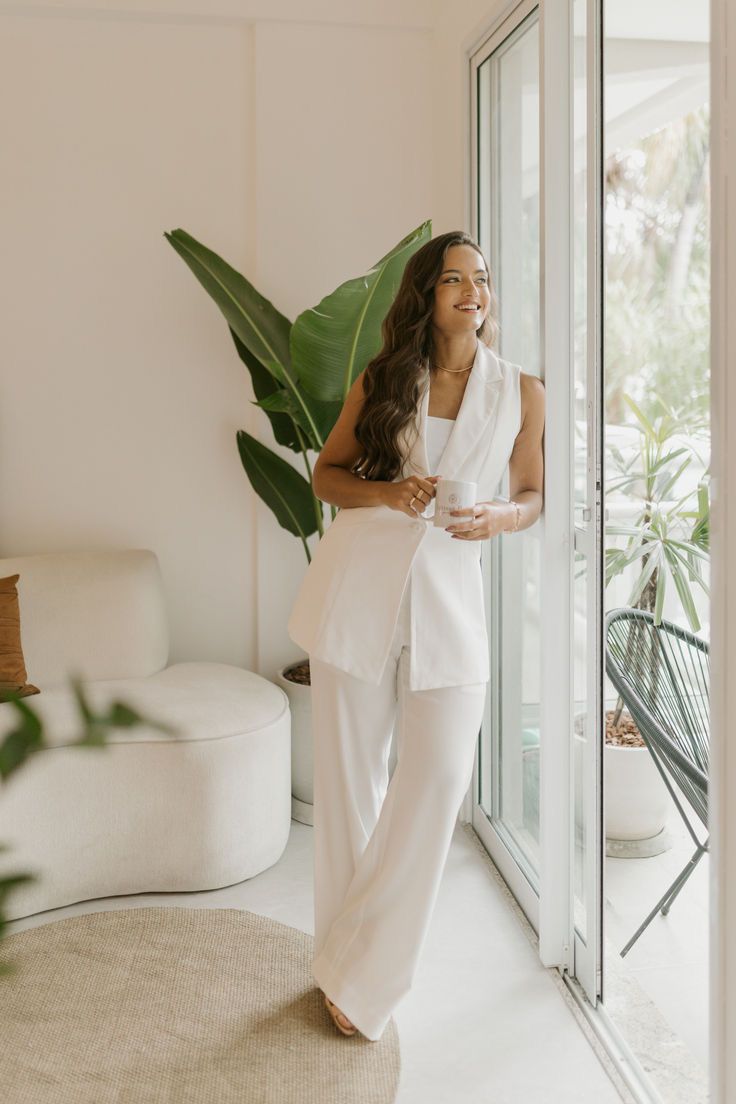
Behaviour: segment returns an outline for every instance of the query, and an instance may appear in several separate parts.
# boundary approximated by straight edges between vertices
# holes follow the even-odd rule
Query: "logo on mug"
[[[458,500],[458,495],[454,493],[451,493],[448,498],[449,503],[456,503]]]

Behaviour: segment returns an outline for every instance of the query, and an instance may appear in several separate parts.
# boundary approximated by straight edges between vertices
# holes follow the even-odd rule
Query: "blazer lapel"
[[[410,467],[415,474],[440,474],[447,478],[457,478],[465,460],[472,452],[482,435],[490,430],[492,417],[500,395],[503,374],[497,357],[487,345],[479,341],[474,361],[459,410],[438,466],[438,472],[430,472],[426,444],[427,420],[430,390],[429,372],[425,372],[425,378],[416,420],[416,437],[409,455]]]

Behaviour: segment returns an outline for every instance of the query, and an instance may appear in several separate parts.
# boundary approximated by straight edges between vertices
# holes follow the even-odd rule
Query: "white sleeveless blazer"
[[[487,681],[490,674],[480,557],[481,541],[460,541],[432,523],[434,499],[417,519],[383,505],[340,509],[317,546],[301,584],[288,621],[288,636],[309,654],[372,684],[380,682],[390,648],[404,591],[411,575],[411,611],[410,688],[415,690]],[[402,435],[403,467],[395,481],[417,474],[476,481],[478,502],[492,500],[508,465],[521,421],[520,366],[501,359],[480,340],[462,400],[436,471],[431,471],[426,446],[430,372],[424,371],[417,414]]]

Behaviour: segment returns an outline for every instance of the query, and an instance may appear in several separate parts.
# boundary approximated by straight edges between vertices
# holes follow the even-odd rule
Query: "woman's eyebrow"
[[[444,271],[440,274],[444,274],[448,273],[453,272],[460,274],[460,270],[456,269],[449,269]],[[479,273],[486,274],[486,269],[480,269],[475,270],[475,274]]]

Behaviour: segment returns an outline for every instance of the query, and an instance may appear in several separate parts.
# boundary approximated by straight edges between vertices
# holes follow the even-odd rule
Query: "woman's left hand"
[[[465,508],[451,511],[451,516],[469,519],[456,522],[446,528],[446,532],[450,533],[453,539],[470,540],[480,540],[492,538],[509,526],[507,506],[481,502],[472,507]]]

